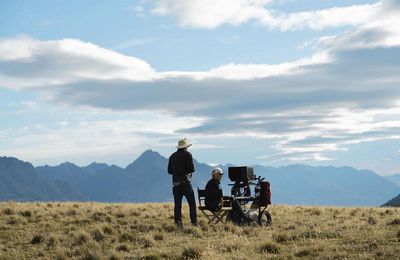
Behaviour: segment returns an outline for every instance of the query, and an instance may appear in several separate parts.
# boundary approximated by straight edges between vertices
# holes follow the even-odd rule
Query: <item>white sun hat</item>
[[[212,170],[212,176],[216,175],[217,174],[223,175],[223,173],[222,169],[218,167],[214,167]]]
[[[182,139],[178,141],[178,145],[177,147],[178,149],[185,148],[186,148],[192,145],[192,144],[189,143],[187,139],[188,138],[183,138],[185,139]]]

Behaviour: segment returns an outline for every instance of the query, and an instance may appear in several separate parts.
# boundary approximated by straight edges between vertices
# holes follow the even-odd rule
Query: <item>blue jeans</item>
[[[192,184],[186,183],[173,187],[174,202],[175,204],[174,211],[174,215],[175,223],[182,223],[181,216],[182,199],[184,195],[189,205],[191,223],[193,224],[197,223],[197,220],[196,205],[194,193],[192,188]]]

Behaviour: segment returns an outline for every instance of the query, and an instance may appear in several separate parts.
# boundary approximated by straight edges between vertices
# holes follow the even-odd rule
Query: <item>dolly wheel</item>
[[[272,219],[271,214],[267,211],[265,211],[261,213],[259,217],[258,222],[261,226],[268,226],[272,224]]]

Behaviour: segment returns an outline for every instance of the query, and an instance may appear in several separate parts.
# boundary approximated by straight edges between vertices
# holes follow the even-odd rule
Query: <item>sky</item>
[[[382,175],[400,173],[400,29],[400,0],[323,0],[119,0],[113,1],[99,0],[44,0],[40,1],[6,0],[0,2],[0,156],[11,156],[40,165],[55,165],[68,161],[84,166],[94,161],[126,166],[147,149],[155,150],[167,157],[175,150],[178,140],[187,137],[193,145],[190,150],[197,161],[212,164],[225,164],[278,166],[292,164],[347,166],[372,170]]]

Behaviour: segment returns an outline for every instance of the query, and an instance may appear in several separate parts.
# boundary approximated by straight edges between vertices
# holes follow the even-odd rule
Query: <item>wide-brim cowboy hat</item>
[[[190,144],[186,138],[185,138],[183,139],[182,139],[178,141],[178,146],[176,147],[180,149],[183,148],[187,148],[193,144]]]

